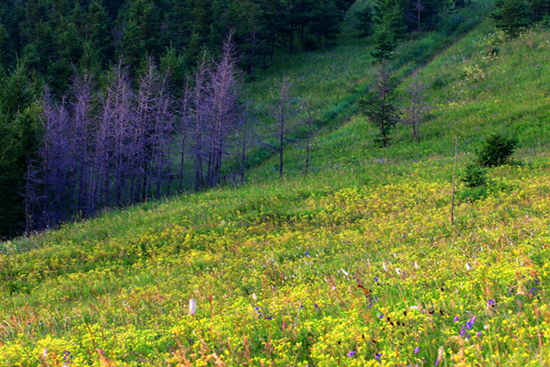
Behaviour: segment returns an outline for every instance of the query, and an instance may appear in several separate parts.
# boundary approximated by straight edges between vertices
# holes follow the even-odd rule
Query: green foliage
[[[383,63],[378,66],[377,76],[377,80],[364,100],[361,101],[362,109],[364,113],[372,124],[378,129],[378,134],[375,141],[383,147],[386,148],[390,140],[391,133],[398,119],[398,115],[395,103],[395,97],[396,81],[392,77],[388,69],[388,65]]]
[[[550,15],[550,0],[528,0],[531,12],[532,12],[534,21],[538,21],[543,20],[546,16]]]
[[[128,65],[133,69],[139,66],[140,64],[148,54],[157,56],[162,48],[162,39],[160,31],[160,22],[158,10],[152,0],[132,0],[126,4],[127,8],[119,14],[118,25],[122,30],[120,56],[124,61]]]
[[[487,185],[483,185],[475,187],[469,187],[463,190],[457,191],[457,198],[459,202],[465,202],[470,203],[481,200],[487,197],[489,191]]]
[[[384,23],[377,26],[374,36],[374,42],[375,40],[374,48],[372,53],[373,57],[380,61],[389,60],[392,56],[397,44],[396,37],[395,33],[389,25]]]
[[[342,20],[342,14],[339,10],[334,2],[326,0],[321,1],[317,1],[315,6],[310,14],[312,19],[309,28],[313,34],[318,37],[318,43],[321,44],[321,39],[323,36],[326,41],[335,39],[340,30],[340,24]]]
[[[496,9],[493,15],[497,26],[502,29],[510,36],[515,37],[524,29],[530,25],[532,18],[532,13],[526,0],[496,0]]]
[[[487,167],[498,166],[509,162],[509,158],[513,154],[519,140],[515,137],[510,137],[501,134],[493,133],[485,139],[481,148],[477,153],[477,163],[482,167]]]
[[[9,54],[10,52],[9,38],[9,34],[6,29],[0,18],[0,66],[5,65],[6,65],[7,61],[10,56]]]
[[[89,22],[87,42],[89,49],[94,51],[94,56],[88,60],[85,66],[89,68],[92,65],[100,65],[106,67],[111,59],[112,60],[114,56],[114,51],[113,42],[111,34],[111,21],[105,9],[101,0],[93,0],[90,4],[88,9],[87,20]]]
[[[36,150],[39,142],[41,109],[40,104],[33,101],[36,96],[36,92],[26,73],[24,65],[20,63],[16,69],[10,74],[4,84],[4,88],[0,88],[0,185],[2,189],[0,193],[0,238],[6,236],[10,237],[21,233],[25,222],[22,192],[25,184],[25,177],[29,161],[35,158]]]
[[[473,161],[466,166],[462,175],[461,180],[465,185],[466,187],[471,188],[475,188],[487,185],[487,173],[485,169]]]
[[[396,47],[397,41],[405,35],[407,28],[404,18],[404,5],[401,1],[395,0],[378,0],[376,4],[374,20],[377,25],[374,36],[374,44],[373,56],[380,61],[389,60]]]
[[[373,10],[369,4],[364,4],[363,7],[354,13],[355,19],[353,26],[355,29],[359,31],[362,36],[366,36],[371,35],[373,27]]]

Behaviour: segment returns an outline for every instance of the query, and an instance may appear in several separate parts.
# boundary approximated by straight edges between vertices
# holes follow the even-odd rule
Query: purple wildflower
[[[466,327],[470,330],[472,329],[476,319],[476,316],[474,316],[473,318],[466,323]]]
[[[456,323],[459,321],[459,317],[457,316],[455,316],[453,320],[455,324]]]
[[[416,347],[414,351],[415,355],[419,353],[420,349],[419,347]]]
[[[347,354],[348,357],[352,357],[357,353],[355,351],[351,351]]]
[[[378,360],[380,360],[381,356],[381,353],[376,353],[375,358]]]
[[[495,305],[495,301],[492,299],[490,299],[488,303],[489,303],[489,306],[494,306]]]

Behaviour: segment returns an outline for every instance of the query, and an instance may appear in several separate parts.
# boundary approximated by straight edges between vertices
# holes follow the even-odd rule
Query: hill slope
[[[316,137],[313,148],[313,166],[318,172],[301,177],[302,148],[289,149],[287,179],[273,181],[274,163],[269,161],[254,170],[252,185],[222,189],[111,213],[92,221],[65,226],[60,230],[5,244],[6,251],[0,258],[0,365],[166,365],[199,366],[214,365],[295,366],[462,365],[541,366],[550,359],[549,262],[550,167],[547,154],[550,74],[550,32],[536,31],[512,41],[501,40],[498,35],[486,35],[492,29],[484,24],[423,68],[421,76],[429,86],[428,97],[437,108],[423,128],[423,141],[413,144],[408,129],[400,128],[391,147],[381,151],[371,144],[373,132],[363,116],[356,115],[344,126]],[[455,212],[455,226],[449,223],[454,136],[458,136],[461,168],[483,135],[500,130],[519,136],[521,148],[515,157],[521,164],[490,169],[491,182],[485,197],[472,201],[464,187]],[[189,315],[189,300],[196,301],[196,314]],[[488,53],[496,47],[498,56]]]

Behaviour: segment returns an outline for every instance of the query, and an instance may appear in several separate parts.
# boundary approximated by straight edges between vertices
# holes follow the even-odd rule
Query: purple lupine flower
[[[459,321],[459,317],[457,316],[455,316],[453,320],[455,324],[456,323]]]
[[[476,316],[474,316],[473,318],[466,323],[466,327],[470,330],[472,329],[476,319]]]
[[[481,337],[482,336],[482,332],[481,331],[476,334],[478,336],[476,337]]]
[[[419,347],[416,347],[414,351],[415,355],[419,353],[420,349]]]
[[[495,305],[495,301],[492,299],[491,298],[488,302],[489,306],[494,306]]]
[[[351,351],[347,354],[348,357],[352,357],[357,353],[355,351]]]
[[[376,353],[375,358],[378,360],[380,360],[381,356],[381,353]]]

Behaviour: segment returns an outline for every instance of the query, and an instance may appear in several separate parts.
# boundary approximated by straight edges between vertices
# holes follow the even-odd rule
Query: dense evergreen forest
[[[327,46],[341,31],[346,14],[355,0],[110,0],[6,0],[0,7],[0,238],[55,226],[64,221],[92,216],[104,207],[116,207],[191,189],[198,190],[219,185],[226,180],[243,180],[247,151],[255,142],[251,138],[255,117],[240,91],[245,75],[253,79],[257,69],[272,66],[275,54],[305,52]],[[465,0],[379,0],[361,2],[355,14],[355,27],[375,44],[375,57],[380,60],[391,58],[397,42],[408,34],[436,28],[443,17],[457,7],[468,6]],[[548,14],[550,6],[547,0],[498,0],[495,20],[511,34]],[[283,83],[273,104],[273,119],[278,122],[281,144],[272,148],[282,155],[285,119],[292,114],[288,100],[289,87]],[[233,173],[221,169],[226,162],[231,162]]]

